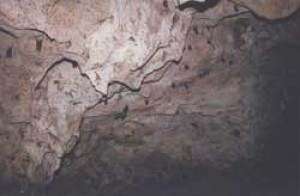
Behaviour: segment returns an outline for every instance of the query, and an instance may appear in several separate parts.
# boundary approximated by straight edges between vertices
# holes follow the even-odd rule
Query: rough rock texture
[[[51,180],[53,174],[59,167],[61,157],[72,149],[79,136],[78,128],[85,111],[97,103],[107,99],[117,91],[122,85],[134,91],[138,90],[145,79],[171,62],[178,62],[181,58],[187,32],[190,26],[191,15],[178,12],[171,1],[110,1],[88,1],[83,2],[63,1],[48,1],[19,1],[1,2],[0,10],[2,23],[1,28],[3,59],[1,66],[12,74],[4,74],[3,78],[7,80],[2,92],[4,99],[10,100],[12,96],[17,96],[11,106],[8,101],[3,100],[2,105],[4,112],[14,108],[9,116],[17,124],[25,124],[20,145],[20,153],[14,153],[14,165],[17,170],[35,181],[44,181]],[[14,83],[16,91],[10,89]],[[18,77],[21,85],[15,82]],[[5,94],[5,90],[11,93]],[[12,70],[14,65],[16,70]]]
[[[5,113],[0,117],[5,119],[2,121],[9,124],[17,135],[18,142],[14,136],[8,142],[15,146],[5,153],[12,151],[10,168],[33,179],[40,180],[48,180],[59,166],[59,159],[64,153],[69,151],[75,143],[79,135],[78,130],[79,125],[84,112],[91,105],[96,104],[100,96],[90,85],[89,80],[81,75],[75,64],[61,59],[61,57],[55,45],[39,32],[31,31],[16,31],[9,29],[10,35],[4,32],[8,29],[5,26],[1,32],[1,44],[2,48],[1,67],[3,71],[1,77],[3,86],[1,86],[1,109]],[[57,67],[46,71],[47,76],[42,78],[42,82],[36,85],[34,79],[44,73],[45,66],[52,65]],[[36,39],[42,39],[42,48],[40,52],[39,47],[39,41]],[[13,130],[6,130],[8,135]]]
[[[286,1],[278,0],[231,0],[251,10],[257,14],[259,16],[264,17],[268,19],[278,19],[286,17],[298,10],[300,6],[300,1],[298,0],[284,0]]]
[[[8,1],[0,0],[0,64],[1,68],[0,107],[0,147],[1,158],[11,170],[36,182],[48,182],[52,180],[54,173],[74,155],[77,161],[74,167],[79,168],[89,161],[90,152],[98,152],[90,156],[99,157],[99,163],[130,163],[135,160],[146,161],[149,156],[157,152],[169,160],[186,163],[210,165],[217,168],[225,168],[242,159],[252,159],[261,147],[258,138],[265,133],[261,130],[265,125],[252,116],[263,109],[254,103],[258,97],[252,85],[252,76],[249,71],[249,53],[253,52],[253,43],[258,33],[254,29],[257,22],[247,8],[262,16],[269,18],[285,17],[295,10],[288,7],[277,16],[278,5],[270,1],[268,5],[275,6],[263,11],[257,8],[255,3],[239,7],[229,1],[216,2],[198,14],[176,7],[176,2],[169,0],[142,1],[138,0],[92,0],[84,1],[58,0],[40,0]],[[265,112],[276,114],[281,110],[276,107]],[[84,120],[80,130],[80,124]]]
[[[277,19],[284,18],[290,15],[300,8],[300,1],[298,0],[284,0],[286,1],[278,0],[230,0],[233,2],[250,10],[256,14],[257,15],[264,18],[271,19]],[[201,3],[202,3],[204,7],[214,5],[214,4],[219,2],[221,0],[175,0],[178,6],[181,6],[196,5],[196,2]]]
[[[291,194],[286,191],[283,184],[267,188],[264,177],[260,176],[248,181],[255,172],[251,171],[232,182],[228,175],[207,175],[204,167],[227,171],[238,166],[247,167],[259,160],[267,145],[265,137],[278,129],[279,140],[274,151],[276,158],[266,168],[274,174],[283,168],[282,173],[290,173],[286,167],[280,164],[272,169],[277,162],[286,161],[290,167],[297,163],[291,160],[291,153],[282,147],[295,142],[291,138],[295,135],[286,124],[279,126],[282,118],[287,118],[290,125],[295,123],[287,111],[287,107],[297,107],[290,103],[290,99],[299,92],[299,85],[292,79],[292,84],[286,81],[300,74],[298,64],[299,42],[295,41],[299,35],[299,14],[295,19],[282,24],[278,23],[267,23],[260,21],[242,8],[235,10],[234,5],[223,2],[214,8],[203,13],[195,14],[192,23],[192,29],[189,33],[182,61],[178,64],[169,65],[152,79],[156,83],[145,83],[139,92],[131,92],[125,89],[107,102],[107,105],[99,105],[87,113],[81,129],[81,138],[74,151],[65,157],[61,173],[62,178],[56,178],[55,189],[63,189],[61,184],[71,187],[75,184],[83,185],[71,190],[71,196],[81,191],[94,195],[100,192],[104,195],[154,195],[159,192],[163,195],[185,195],[188,190],[181,190],[181,187],[195,185],[190,188],[194,195],[242,195],[247,192],[253,195],[267,195],[273,192],[259,192],[255,186],[261,182],[264,189],[270,189],[279,194],[296,195],[294,187],[290,188]],[[173,179],[175,175],[179,176],[180,182],[163,183],[165,179]],[[245,188],[243,180],[252,185]],[[228,184],[232,183],[231,191],[227,191]],[[194,179],[193,174],[199,172],[198,178]],[[226,179],[218,183],[220,176]],[[135,191],[126,194],[127,189]],[[193,168],[201,167],[200,172]],[[210,188],[214,191],[205,194]],[[156,184],[153,188],[147,184]],[[186,170],[191,170],[188,176]],[[284,140],[287,135],[290,139]],[[280,154],[285,154],[283,159]]]

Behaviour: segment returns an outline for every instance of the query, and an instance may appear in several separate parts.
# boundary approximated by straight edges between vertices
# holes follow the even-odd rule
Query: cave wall
[[[296,58],[292,67],[286,62],[286,58],[294,58],[299,51],[297,39],[300,30],[298,26],[299,15],[295,16],[284,23],[262,21],[241,7],[237,11],[234,4],[224,2],[204,13],[198,13],[194,15],[182,61],[178,64],[171,65],[160,73],[149,83],[145,84],[138,93],[133,93],[126,90],[108,101],[106,105],[100,105],[86,113],[85,119],[81,128],[82,137],[73,152],[65,158],[61,173],[68,179],[75,179],[99,190],[99,181],[103,182],[102,187],[115,186],[115,182],[122,179],[140,185],[149,181],[159,181],[185,169],[198,166],[213,168],[219,170],[230,170],[238,165],[250,168],[261,160],[267,144],[266,138],[275,132],[282,134],[286,131],[290,134],[295,128],[282,127],[277,129],[277,125],[286,114],[290,100],[298,90],[296,86],[293,90],[288,90],[287,78],[292,77],[286,70],[295,70],[295,75],[299,74]],[[214,21],[204,19],[213,12],[216,16]],[[278,156],[284,148],[279,146]],[[126,183],[120,183],[122,188],[126,187]],[[291,57],[287,57],[287,53],[291,53]],[[108,192],[113,190],[108,188]]]
[[[260,142],[268,131],[266,127],[278,117],[282,108],[277,106],[285,103],[269,103],[268,98],[277,95],[275,90],[266,95],[261,93],[259,85],[264,84],[270,75],[260,75],[260,67],[255,67],[253,61],[261,58],[260,54],[285,38],[284,27],[278,27],[278,31],[272,31],[257,16],[269,19],[278,19],[292,14],[299,6],[299,1],[288,1],[284,8],[278,1],[237,2],[227,1],[206,1],[196,5],[204,6],[206,10],[198,11],[189,6],[179,7],[189,2],[161,1],[110,1],[106,0],[72,1],[67,0],[19,1],[2,1],[0,3],[0,16],[1,86],[0,129],[1,161],[5,166],[3,170],[15,173],[34,182],[50,182],[62,165],[65,173],[82,169],[87,162],[106,164],[115,166],[135,163],[140,164],[149,157],[159,155],[175,163],[208,165],[220,169],[229,167],[241,160],[254,160],[264,144]],[[100,171],[100,175],[106,175],[105,171]],[[297,21],[290,24],[297,27]],[[118,176],[122,169],[117,171]]]

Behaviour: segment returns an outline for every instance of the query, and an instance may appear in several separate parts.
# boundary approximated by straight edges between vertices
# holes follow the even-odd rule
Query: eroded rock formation
[[[233,1],[251,10],[257,14],[258,16],[263,17],[269,19],[278,19],[286,17],[298,10],[300,5],[300,1],[296,0],[288,0],[286,1],[274,0],[234,0]]]
[[[228,167],[237,160],[253,158],[259,147],[257,138],[264,134],[261,130],[265,124],[256,122],[255,114],[262,110],[260,106],[256,106],[253,101],[260,98],[252,88],[253,79],[249,71],[249,54],[253,52],[254,43],[259,37],[270,36],[254,27],[259,23],[250,12],[271,19],[286,17],[299,8],[299,1],[289,1],[283,5],[278,1],[235,1],[237,4],[225,0],[214,3],[204,11],[198,12],[191,7],[187,10],[176,7],[189,2],[168,0],[143,1],[137,0],[91,0],[85,1],[57,0],[42,0],[10,1],[0,0],[0,55],[1,60],[0,117],[0,147],[1,158],[11,170],[28,178],[34,182],[50,182],[64,159],[72,152],[78,157],[85,155],[84,162],[88,161],[86,156],[99,145],[99,140],[110,141],[103,147],[99,148],[103,157],[119,157],[114,161],[129,162],[139,157],[138,153],[146,155],[156,152],[165,154],[178,161],[190,161],[194,163],[205,163],[220,168]],[[276,114],[281,109],[275,108],[265,111]],[[200,5],[210,1],[200,1]]]
[[[299,9],[300,4],[299,0],[289,0],[285,1],[277,0],[230,0],[240,6],[247,8],[260,17],[270,19],[278,19],[287,17],[292,14]],[[183,5],[190,6],[194,5],[193,6],[197,5],[197,3],[202,3],[202,6],[207,7],[213,6],[214,5],[220,1],[221,0],[175,0],[175,1],[179,7],[180,6],[186,7]]]
[[[18,74],[27,76],[20,77],[20,86],[16,85],[16,92],[20,92],[15,102],[17,109],[10,116],[16,124],[24,123],[26,126],[20,142],[20,152],[15,154],[13,165],[27,176],[38,181],[49,180],[60,165],[60,160],[64,154],[70,151],[79,137],[79,125],[84,114],[91,107],[108,99],[118,91],[120,87],[125,86],[132,91],[138,91],[145,79],[172,62],[180,62],[187,32],[190,26],[191,16],[180,12],[176,9],[171,1],[142,2],[138,1],[92,1],[88,2],[56,1],[31,1],[13,2],[1,3],[2,22],[1,31],[3,38],[1,39],[4,53],[3,69],[11,70],[11,66],[16,66],[15,78],[5,74],[2,78],[8,78],[12,81],[18,78]],[[7,105],[6,112],[12,106]],[[18,109],[24,112],[19,114]],[[5,95],[10,99],[11,95]]]

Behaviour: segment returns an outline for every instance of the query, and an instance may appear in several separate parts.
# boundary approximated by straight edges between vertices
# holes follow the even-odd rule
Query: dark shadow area
[[[194,1],[190,1],[179,6],[179,10],[183,11],[184,10],[188,8],[192,8],[196,10],[198,12],[204,12],[209,9],[217,5],[220,1],[221,0],[209,0],[211,1],[200,2]]]
[[[299,144],[299,137],[298,133],[300,129],[300,61],[300,46],[287,44],[283,44],[273,48],[269,52],[272,58],[269,66],[276,67],[276,65],[281,66],[282,84],[284,86],[282,99],[284,109],[279,118],[271,127],[270,135],[267,138],[265,145],[265,150],[262,162],[257,171],[263,176],[267,176],[269,178],[271,185],[275,189],[278,187],[291,186],[290,188],[296,192],[298,183],[299,172],[298,168]]]

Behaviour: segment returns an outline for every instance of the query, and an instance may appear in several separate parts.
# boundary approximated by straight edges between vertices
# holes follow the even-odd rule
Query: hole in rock
[[[192,8],[199,12],[204,12],[209,9],[216,6],[220,1],[221,0],[207,0],[204,2],[199,2],[195,1],[191,0],[193,1],[189,1],[180,5],[179,8],[180,10],[184,10],[188,8]]]

